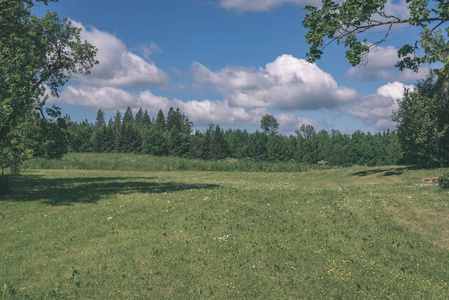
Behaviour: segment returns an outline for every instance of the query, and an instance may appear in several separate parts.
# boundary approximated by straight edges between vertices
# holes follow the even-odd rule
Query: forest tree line
[[[86,120],[79,122],[72,122],[68,116],[63,118],[67,143],[66,151],[72,152],[121,153],[136,153],[149,154],[157,156],[174,156],[207,160],[240,159],[247,159],[259,161],[293,161],[311,164],[327,164],[335,166],[367,165],[371,166],[397,164],[402,154],[396,131],[371,134],[357,131],[351,134],[344,134],[337,130],[328,131],[324,130],[317,131],[310,125],[304,125],[293,135],[286,136],[277,133],[277,122],[271,115],[272,126],[262,126],[262,131],[249,132],[245,130],[222,129],[219,125],[210,124],[205,131],[193,131],[193,124],[180,109],[171,107],[166,116],[160,109],[155,117],[150,117],[147,111],[140,110],[134,115],[129,106],[123,115],[119,112],[106,123],[102,109],[98,110],[96,123],[90,123]]]

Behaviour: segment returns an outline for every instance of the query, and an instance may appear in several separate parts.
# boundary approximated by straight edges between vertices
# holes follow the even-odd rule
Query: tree
[[[209,129],[211,129],[211,136],[209,148],[209,158],[213,160],[220,160],[226,158],[228,153],[228,147],[221,128],[217,124],[213,130],[213,125],[209,125]]]
[[[306,36],[307,43],[311,45],[307,56],[310,62],[314,62],[321,57],[325,48],[333,42],[339,44],[343,41],[345,47],[349,48],[346,52],[346,57],[353,66],[363,63],[363,55],[368,53],[386,40],[393,27],[403,24],[422,28],[421,38],[413,45],[405,44],[399,49],[398,56],[403,59],[396,65],[401,71],[405,68],[410,68],[416,71],[421,63],[440,62],[447,66],[449,49],[447,38],[449,34],[449,30],[446,29],[446,33],[436,29],[449,20],[449,1],[441,0],[407,0],[410,16],[402,18],[387,11],[387,0],[373,0],[369,1],[357,0],[346,0],[339,4],[329,0],[323,0],[321,7],[308,6],[304,9],[309,11],[303,22],[303,26],[308,29]],[[375,40],[361,39],[362,34],[373,28],[385,28],[385,35]],[[414,54],[420,46],[424,52],[424,56],[411,58],[410,54]]]
[[[67,19],[60,20],[56,13],[48,12],[42,19],[32,15],[31,10],[35,2],[41,2],[46,5],[50,2],[57,2],[57,0],[10,0],[8,1],[0,1],[0,141],[2,168],[5,156],[9,159],[9,167],[14,171],[26,155],[26,149],[22,143],[23,141],[17,132],[17,125],[23,121],[26,116],[34,116],[33,112],[38,110],[43,120],[44,130],[49,130],[48,136],[52,138],[58,137],[61,132],[57,127],[45,120],[43,108],[49,95],[58,96],[59,90],[75,73],[88,74],[93,66],[98,63],[95,59],[96,49],[86,42],[82,43],[80,37],[81,29],[72,26],[71,22]],[[8,183],[2,176],[0,183],[1,190],[8,189]],[[64,144],[63,140],[58,142],[58,146]],[[42,148],[50,142],[44,140],[46,144]]]
[[[1,170],[0,185],[0,195],[2,194],[1,189],[5,192],[9,190],[9,186],[3,177],[4,175],[4,169],[9,168],[12,174],[18,173],[20,165],[24,160],[31,157],[31,151],[27,150],[24,145],[25,139],[23,135],[18,132],[17,127],[15,129],[9,132],[7,136],[3,138],[0,142],[0,166]]]
[[[144,123],[144,114],[142,109],[141,106],[139,110],[136,114],[135,119],[135,124],[139,127],[141,127]]]
[[[106,126],[106,123],[104,117],[104,113],[100,108],[97,113],[96,121],[95,123],[95,127],[101,127]]]
[[[193,125],[185,115],[186,114],[182,113],[178,106],[175,111],[174,107],[170,107],[166,120],[166,130],[169,132],[176,128],[176,130],[181,132],[185,134],[189,134],[191,133],[191,129]]]
[[[134,119],[132,111],[132,109],[128,106],[124,114],[123,119],[123,125],[133,125],[134,123]]]
[[[156,119],[156,126],[161,132],[165,131],[166,127],[165,115],[164,114],[161,109],[160,111],[159,109]]]
[[[145,111],[142,118],[142,124],[146,126],[150,126],[152,123],[149,115],[146,109]]]
[[[286,138],[281,135],[277,135],[273,134],[268,138],[267,147],[267,156],[268,160],[273,161],[283,161],[287,160],[288,154],[287,155],[288,149],[288,147]]]
[[[165,139],[164,133],[158,130],[155,126],[151,126],[144,136],[142,146],[142,153],[145,154],[150,154],[158,156],[162,156],[167,154],[166,137]]]
[[[266,160],[267,156],[267,148],[268,136],[264,133],[256,130],[256,131],[252,133],[247,137],[249,137],[248,142],[248,151],[249,157],[251,157],[257,160],[261,161]]]
[[[11,0],[9,1],[0,1],[0,137],[1,141],[11,131],[22,118],[32,110],[39,109],[43,117],[42,107],[49,95],[58,96],[59,90],[75,73],[88,74],[93,66],[97,63],[94,58],[97,50],[86,42],[81,42],[80,35],[81,29],[73,26],[68,19],[60,20],[56,13],[48,12],[42,19],[32,15],[31,10],[35,2],[42,2],[47,5],[50,0],[21,0]]]
[[[393,119],[397,124],[398,138],[408,162],[422,164],[430,166],[445,166],[449,165],[449,99],[448,95],[449,87],[448,83],[439,81],[437,77],[437,72],[432,72],[425,80],[419,81],[414,90],[406,90],[403,98],[398,101],[399,107],[398,111],[394,112]]]
[[[267,114],[263,116],[261,120],[260,125],[263,131],[267,134],[277,134],[279,125],[277,121],[273,115]]]
[[[48,159],[59,159],[68,152],[68,145],[65,120],[60,117],[60,110],[56,110],[56,114],[49,116],[52,119],[43,119],[35,112],[27,115],[24,122],[17,127],[25,140],[24,143],[24,148],[30,150],[33,156]]]

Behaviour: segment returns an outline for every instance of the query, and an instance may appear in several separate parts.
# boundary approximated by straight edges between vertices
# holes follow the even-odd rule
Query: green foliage
[[[269,161],[284,161],[288,160],[288,150],[287,139],[284,137],[280,135],[275,134],[271,134],[269,137],[267,144],[267,157]]]
[[[196,131],[194,135],[190,136],[190,153],[191,157],[195,158],[204,159],[208,159],[209,155],[209,145],[206,141],[206,137],[204,133],[197,131]]]
[[[162,110],[159,110],[156,119],[156,127],[161,131],[165,131],[166,129],[166,122],[164,112],[163,114]]]
[[[171,155],[181,157],[189,157],[190,143],[190,136],[186,134],[181,132],[175,127],[169,132],[167,139],[167,146],[169,155]]]
[[[166,155],[213,160],[231,159],[279,162],[295,161],[299,163],[314,164],[327,164],[331,166],[341,166],[364,165],[373,166],[377,165],[396,164],[402,153],[395,131],[373,134],[356,131],[351,135],[333,130],[329,132],[322,130],[318,132],[310,125],[305,125],[294,135],[286,136],[274,133],[273,128],[271,135],[269,129],[265,132],[252,132],[228,129],[224,131],[217,125],[210,125],[205,132],[197,131],[192,135],[191,130],[193,125],[179,108],[170,108],[167,125],[162,127],[150,122],[121,122],[121,113],[117,112],[115,118],[110,120],[108,126],[95,126],[86,120],[80,123],[72,122],[66,117],[69,152],[92,152],[103,153],[110,152],[151,154],[158,156]],[[128,110],[127,119],[134,119],[132,112]],[[164,120],[162,111],[158,111],[159,121]],[[150,119],[145,110],[143,119]],[[103,123],[100,109],[98,119]]]
[[[0,140],[0,159],[1,175],[4,175],[4,170],[9,167],[12,174],[17,174],[21,165],[23,161],[31,157],[31,152],[25,148],[25,138],[23,134],[16,128],[13,131],[9,132],[7,136]],[[7,183],[4,184],[7,186]]]
[[[217,124],[213,130],[214,125],[211,125],[208,130],[210,131],[209,155],[209,159],[216,160],[220,160],[226,158],[228,155],[228,146],[223,133],[222,129]]]
[[[105,126],[98,127],[96,126],[92,135],[91,140],[93,151],[97,153],[108,152],[110,152],[107,150],[109,150],[107,146],[109,137],[108,134],[109,129]]]
[[[66,19],[60,20],[56,13],[48,12],[42,19],[32,15],[31,9],[34,5],[32,1],[15,1],[0,1],[0,121],[0,137],[5,137],[30,110],[43,105],[45,101],[40,101],[39,97],[45,95],[46,89],[50,90],[52,95],[58,95],[58,90],[76,73],[89,73],[91,68],[97,63],[94,58],[97,50],[86,42],[81,42],[80,35],[81,29],[72,26],[71,22]],[[40,1],[46,4],[50,1]]]
[[[278,132],[279,123],[277,121],[273,115],[267,114],[263,116],[261,120],[260,125],[263,131],[267,134],[277,134]]]
[[[439,62],[446,66],[448,59],[448,39],[449,29],[444,33],[435,29],[449,20],[449,3],[445,1],[433,1],[411,0],[406,1],[411,12],[409,17],[404,19],[386,10],[388,5],[387,0],[375,0],[367,1],[353,0],[339,1],[323,0],[320,6],[316,7],[308,5],[304,8],[309,11],[303,22],[303,26],[308,29],[306,40],[310,47],[307,57],[311,63],[320,59],[325,48],[333,42],[339,44],[343,41],[345,47],[349,48],[346,52],[347,59],[354,66],[364,62],[364,56],[379,45],[385,41],[393,27],[406,23],[410,25],[423,28],[421,36],[414,45],[404,44],[399,51],[399,56],[403,58],[396,66],[401,70],[408,68],[417,71],[421,63],[434,62]],[[384,36],[375,40],[365,39],[363,34],[373,28],[382,28],[386,31]],[[409,55],[417,52],[419,44],[425,53],[422,57],[410,57]]]
[[[438,180],[440,187],[444,188],[445,189],[449,189],[449,172],[444,173],[442,176],[440,176]]]
[[[167,149],[165,135],[154,126],[151,126],[148,131],[145,132],[143,140],[142,149],[142,153],[145,154],[151,154],[157,156],[163,156],[167,154]]]
[[[47,12],[44,17],[39,18],[32,14],[31,10],[37,1],[48,5],[49,0],[27,1],[11,0],[13,1],[0,1],[0,148],[0,162],[2,169],[9,167],[13,173],[17,172],[21,162],[27,157],[30,150],[34,156],[52,158],[60,158],[67,150],[67,145],[64,122],[60,117],[60,110],[56,107],[44,109],[45,103],[49,96],[48,92],[53,96],[58,96],[59,89],[72,77],[76,74],[88,74],[93,66],[98,63],[94,59],[96,52],[96,48],[80,39],[81,29],[72,26],[70,20],[66,19],[60,20],[56,13]],[[44,110],[53,120],[44,119]]]
[[[406,90],[403,99],[398,101],[399,107],[398,111],[394,112],[393,119],[397,124],[398,137],[405,153],[406,158],[409,162],[432,166],[449,165],[449,100],[447,94],[448,86],[444,76],[438,78],[438,72],[433,71],[425,80],[418,82],[414,91]]]
[[[67,128],[68,150],[70,152],[92,152],[93,150],[92,139],[92,135],[94,131],[94,127],[89,123],[87,119],[80,123],[74,122],[67,120]]]
[[[132,109],[128,106],[125,112],[123,117],[123,121],[122,124],[125,125],[134,125],[134,119],[132,111]]]
[[[127,122],[124,122],[120,129],[116,138],[116,151],[123,153],[141,153],[142,138],[137,128]]]
[[[24,137],[24,147],[32,152],[32,156],[53,159],[59,159],[68,152],[68,145],[65,120],[61,118],[51,119],[43,119],[36,113],[34,114],[29,114],[26,118],[26,122],[25,122],[19,126],[21,133]]]
[[[104,113],[100,108],[97,113],[97,115],[95,125],[97,127],[101,127],[106,126],[106,123],[104,117]]]
[[[257,131],[248,136],[249,139],[248,144],[248,153],[250,158],[257,160],[263,161],[267,159],[267,147],[268,137],[265,133]]]
[[[135,124],[138,128],[139,127],[144,125],[144,113],[142,109],[143,108],[139,108],[139,110],[136,114],[135,119]],[[146,117],[148,117],[148,115],[146,112]],[[149,125],[148,123],[147,125]]]

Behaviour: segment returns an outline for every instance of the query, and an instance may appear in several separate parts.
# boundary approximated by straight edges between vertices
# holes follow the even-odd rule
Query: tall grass
[[[237,160],[233,159],[220,161],[211,161],[197,160],[175,157],[157,157],[148,155],[128,154],[117,154],[71,153],[66,155],[60,160],[51,160],[36,158],[26,161],[23,165],[23,169],[62,169],[85,170],[112,170],[135,171],[181,171],[186,170],[195,171],[258,172],[300,172],[319,167],[293,162],[262,162],[246,160]]]

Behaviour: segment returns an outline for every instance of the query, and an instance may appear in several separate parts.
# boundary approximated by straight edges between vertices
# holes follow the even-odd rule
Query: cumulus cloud
[[[220,0],[220,6],[228,10],[233,10],[242,13],[248,11],[256,12],[263,11],[268,11],[275,7],[280,6],[284,4],[294,4],[302,6],[309,5],[314,5],[319,6],[322,2],[318,0]]]
[[[141,57],[129,51],[124,43],[112,34],[99,30],[93,26],[87,27],[77,21],[72,21],[73,25],[82,29],[81,35],[81,39],[87,41],[98,48],[97,58],[99,65],[95,66],[90,75],[80,77],[79,80],[87,84],[102,86],[112,86],[116,87],[133,86],[147,86],[165,84],[169,82],[169,77],[153,63],[148,62]],[[149,55],[154,52],[160,50],[155,44],[151,44],[142,48],[144,55]]]
[[[287,131],[291,132],[300,129],[302,125],[311,125],[316,128],[320,127],[322,124],[318,121],[303,117],[298,116],[291,113],[284,113],[280,114],[275,114],[274,116],[278,122],[280,127],[281,131]]]
[[[155,116],[160,108],[165,113],[172,107],[179,107],[194,124],[200,126],[212,123],[223,125],[259,125],[262,116],[269,113],[267,109],[261,108],[246,109],[241,107],[234,107],[230,106],[227,100],[222,101],[214,100],[199,100],[184,101],[177,99],[171,99],[154,95],[151,91],[147,90],[137,93],[130,93],[121,89],[113,87],[102,87],[80,86],[78,87],[68,86],[63,92],[57,101],[73,105],[80,105],[89,108],[94,112],[100,108],[107,113],[113,113],[117,111],[123,111],[129,106],[135,112],[141,107],[148,110],[151,115]],[[290,113],[283,113],[274,115],[278,120],[282,130],[292,131],[300,128],[302,124],[318,126],[320,124],[313,120],[296,116]],[[56,98],[51,99],[55,102]]]
[[[212,89],[219,92],[228,100],[230,105],[236,107],[275,107],[282,110],[293,110],[297,109],[312,110],[323,108],[333,108],[349,102],[356,98],[358,93],[354,90],[339,86],[330,74],[323,71],[314,64],[309,63],[303,59],[298,59],[290,55],[282,55],[273,62],[268,64],[263,68],[253,68],[233,66],[227,67],[215,72],[197,62],[192,65],[194,77],[196,81],[195,87]]]
[[[103,87],[81,86],[77,87],[69,86],[62,92],[60,101],[67,104],[84,106],[94,111],[98,110],[100,107],[104,112],[112,113],[118,110],[120,111],[125,110],[128,106],[133,109],[137,109],[140,107],[145,108],[151,111],[166,110],[171,106],[171,101],[165,97],[156,96],[149,91],[143,91],[139,93],[130,93],[122,89],[113,87]]]
[[[413,85],[404,85],[403,83],[395,81],[384,85],[378,88],[376,94],[374,94],[362,97],[357,101],[350,105],[340,108],[340,111],[354,116],[362,120],[366,124],[374,127],[378,130],[383,130],[395,128],[395,124],[391,120],[392,113],[398,109],[397,99],[400,99],[403,95],[405,89],[413,89]]]
[[[348,77],[356,76],[360,81],[394,81],[396,80],[404,82],[413,82],[424,78],[429,72],[429,66],[422,66],[418,73],[408,69],[401,71],[394,67],[399,60],[397,52],[399,50],[392,46],[388,46],[386,47],[379,47],[367,55],[367,64],[363,66],[358,66],[350,68],[347,72]]]

